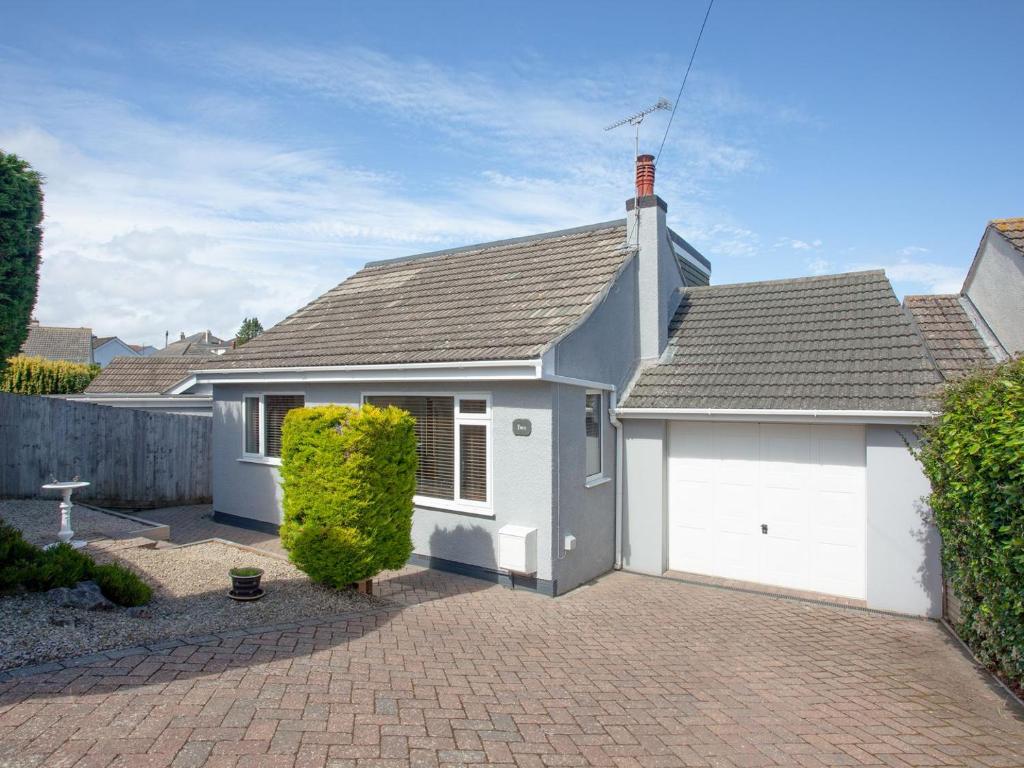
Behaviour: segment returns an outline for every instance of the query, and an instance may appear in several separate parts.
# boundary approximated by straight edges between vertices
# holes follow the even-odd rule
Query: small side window
[[[249,454],[256,455],[261,453],[260,440],[260,399],[257,395],[252,397],[245,397],[244,402],[245,437],[244,448],[244,453]]]
[[[602,475],[602,408],[603,394],[599,391],[587,391],[585,401],[585,433],[586,455],[586,474],[588,479]]]

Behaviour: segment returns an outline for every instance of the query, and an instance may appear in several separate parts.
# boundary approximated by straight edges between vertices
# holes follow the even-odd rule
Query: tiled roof
[[[231,341],[220,339],[208,331],[202,331],[182,338],[153,353],[153,356],[161,357],[182,356],[210,356],[220,354],[231,348]]]
[[[904,306],[919,330],[934,361],[945,378],[950,379],[961,376],[977,366],[992,363],[994,359],[957,295],[915,295],[905,297]]]
[[[249,343],[222,356],[219,367],[289,367],[519,359],[534,358],[585,314],[626,260],[624,220],[575,229],[371,264]]]
[[[899,305],[883,271],[857,273],[686,289],[671,326],[667,361],[646,368],[623,403],[624,407],[737,409],[860,410],[926,411],[930,395],[942,379],[927,356],[923,343]]]
[[[991,226],[998,230],[1018,251],[1024,254],[1024,217],[997,219],[990,222]]]
[[[89,385],[85,390],[86,394],[107,393],[120,393],[153,394],[161,393],[188,376],[189,372],[210,364],[210,361],[187,356],[165,357],[146,357],[121,356],[113,358],[107,366]]]
[[[28,335],[21,351],[21,355],[42,357],[52,360],[63,360],[81,363],[89,363],[93,362],[92,351],[92,332],[90,328],[55,327],[31,325],[28,330]]]
[[[98,349],[102,346],[117,337],[100,337],[94,336],[92,339],[92,345],[93,349]]]

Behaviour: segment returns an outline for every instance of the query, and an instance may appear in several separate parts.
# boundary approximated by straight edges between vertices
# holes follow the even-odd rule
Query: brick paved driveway
[[[381,589],[388,602],[371,612],[325,623],[145,652],[0,683],[0,766],[370,766],[503,765],[507,766],[1024,765],[1024,722],[936,624],[618,573],[555,601],[463,578],[410,569],[394,576]]]

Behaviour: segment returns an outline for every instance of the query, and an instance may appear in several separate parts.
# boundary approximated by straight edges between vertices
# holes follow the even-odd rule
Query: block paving
[[[592,766],[651,768],[682,766],[1024,766],[1024,714],[937,623],[617,572],[561,598],[550,599],[459,576],[409,567],[380,579],[378,605],[360,613],[268,631],[236,631],[72,661],[65,667],[0,681],[0,767],[250,768],[382,768],[486,765],[525,768]]]

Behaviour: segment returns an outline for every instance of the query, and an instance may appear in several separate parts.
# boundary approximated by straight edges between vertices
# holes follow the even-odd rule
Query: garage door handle
[[[767,534],[768,532],[768,525],[766,524],[761,524],[761,530],[762,534]]]

